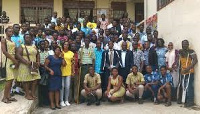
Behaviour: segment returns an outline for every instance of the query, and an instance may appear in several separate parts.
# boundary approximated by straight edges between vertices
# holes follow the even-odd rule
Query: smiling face
[[[30,35],[28,34],[27,33],[24,37],[25,44],[30,45],[32,43],[32,39]]]
[[[116,69],[112,69],[112,74],[113,76],[117,76],[118,74],[118,70]]]
[[[171,41],[168,45],[168,49],[171,50],[173,49],[173,43]]]

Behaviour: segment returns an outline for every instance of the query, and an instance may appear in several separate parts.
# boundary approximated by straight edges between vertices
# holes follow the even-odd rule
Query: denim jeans
[[[64,101],[68,101],[69,96],[70,92],[70,88],[71,76],[63,76],[62,79],[62,89],[60,91],[60,101],[61,103],[64,99]]]

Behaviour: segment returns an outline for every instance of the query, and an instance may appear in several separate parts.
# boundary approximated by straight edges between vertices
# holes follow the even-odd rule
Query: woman
[[[18,75],[17,80],[19,82],[23,82],[23,86],[25,91],[25,98],[29,100],[33,100],[37,98],[35,94],[37,84],[37,80],[40,79],[40,75],[32,75],[30,71],[30,67],[32,62],[37,62],[39,67],[39,60],[40,62],[39,55],[38,51],[36,47],[36,46],[32,44],[32,39],[30,35],[29,34],[25,34],[24,37],[25,44],[18,48],[17,51],[17,58],[19,59],[20,63],[19,67],[20,71]],[[30,61],[28,58],[29,55]],[[31,90],[28,89],[31,87]],[[31,91],[31,95],[30,93],[29,91]]]
[[[60,91],[60,105],[64,107],[65,106],[70,106],[69,100],[68,100],[70,92],[70,87],[71,77],[73,72],[72,61],[74,57],[74,53],[69,50],[69,43],[66,41],[65,41],[62,46],[63,51],[62,54],[63,58],[64,56],[64,60],[65,60],[67,65],[61,68],[62,72],[62,89]]]
[[[159,38],[157,41],[156,53],[157,53],[158,60],[158,64],[159,70],[161,66],[166,66],[166,59],[165,55],[167,51],[167,49],[164,45],[165,42],[164,41],[162,38]]]
[[[5,86],[4,95],[2,101],[2,102],[7,103],[11,103],[11,101],[18,101],[14,98],[11,98],[10,93],[12,85],[13,80],[15,79],[17,75],[16,74],[16,70],[14,69],[17,69],[19,65],[18,61],[15,58],[16,47],[14,42],[11,41],[11,36],[13,35],[13,31],[12,28],[6,28],[5,33],[6,31],[6,37],[7,35],[6,39],[1,38],[1,48],[4,55],[6,56],[7,60],[5,61],[6,63],[6,74],[7,74],[6,78],[6,82]],[[13,66],[15,67],[12,67]]]
[[[56,41],[52,41],[51,44],[51,45],[48,52],[49,52],[49,55],[54,55],[54,51],[53,51],[55,47],[59,46],[58,45]]]
[[[168,47],[168,51],[165,55],[166,59],[166,66],[167,68],[170,72],[173,78],[173,84],[175,88],[177,87],[179,79],[178,70],[177,63],[178,65],[178,57],[179,59],[178,54],[179,54],[178,50],[174,49],[173,47],[173,43],[171,42],[169,42]]]
[[[53,110],[57,109],[55,108],[61,109],[60,105],[59,104],[59,100],[60,96],[59,91],[62,87],[62,79],[61,74],[62,76],[61,67],[61,66],[65,66],[66,64],[65,60],[64,59],[60,57],[61,53],[61,48],[57,46],[57,47],[54,48],[54,55],[49,55],[45,61],[45,68],[48,72],[49,70],[49,78],[48,83],[49,91],[50,107]],[[55,98],[55,103],[54,101]]]
[[[40,106],[47,105],[49,104],[48,97],[48,86],[47,88],[48,84],[47,86],[48,79],[48,75],[44,66],[45,59],[49,56],[48,50],[45,50],[45,44],[46,46],[45,41],[46,40],[43,40],[39,42],[39,48],[40,48],[39,52],[40,58],[40,65],[39,69],[41,78],[40,83],[38,90],[39,92],[38,91],[39,95],[39,104]]]
[[[106,90],[105,94],[108,98],[110,100],[114,102],[115,101],[119,101],[123,102],[123,97],[125,93],[125,89],[123,83],[123,79],[122,77],[118,75],[118,70],[117,68],[113,68],[112,70],[112,74],[109,78],[108,86],[107,87],[107,92]]]

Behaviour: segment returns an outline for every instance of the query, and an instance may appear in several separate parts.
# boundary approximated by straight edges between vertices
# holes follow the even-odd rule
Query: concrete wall
[[[181,41],[185,39],[189,40],[191,48],[195,50],[197,54],[199,62],[200,60],[200,47],[199,43],[200,41],[199,34],[200,26],[200,22],[199,17],[200,19],[200,12],[199,14],[200,8],[200,0],[190,0],[176,0],[164,8],[159,11],[158,12],[158,26],[159,36],[164,38],[166,42],[166,46],[170,41],[173,42],[176,48],[179,49],[181,48]],[[195,100],[196,104],[200,105],[200,79],[200,72],[199,67],[200,61],[199,64],[196,65],[195,70]],[[153,0],[149,0],[147,1],[151,1]]]
[[[63,0],[54,0],[54,9],[52,10],[57,11],[58,15],[58,17],[62,17],[63,15]]]
[[[20,0],[2,0],[2,11],[6,11],[7,13],[7,17],[8,15],[10,19],[10,23],[19,23],[20,21]]]

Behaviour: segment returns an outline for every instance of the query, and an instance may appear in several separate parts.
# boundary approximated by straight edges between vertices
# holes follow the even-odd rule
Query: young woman
[[[49,55],[45,61],[45,68],[48,72],[49,70],[49,79],[48,83],[49,89],[50,108],[53,110],[57,109],[55,108],[61,109],[60,105],[59,104],[59,100],[60,96],[59,91],[62,87],[62,79],[61,74],[62,76],[61,67],[62,66],[66,66],[66,63],[64,59],[60,57],[61,55],[61,48],[57,46],[57,47],[54,48],[54,55]],[[54,101],[55,98],[55,103]]]
[[[165,43],[163,39],[161,38],[160,37],[157,41],[156,54],[157,52],[158,60],[158,64],[159,70],[161,66],[166,66],[166,59],[165,55],[167,51],[167,49],[164,44]]]
[[[43,40],[39,42],[39,46],[40,50],[39,48],[40,61],[40,65],[39,69],[41,78],[40,84],[38,90],[39,92],[38,93],[39,97],[38,95],[39,99],[39,106],[47,105],[49,104],[48,97],[48,86],[46,82],[48,81],[48,77],[47,77],[48,75],[44,66],[45,59],[49,56],[48,50],[45,50],[45,40]]]
[[[5,86],[4,95],[2,101],[2,102],[7,103],[11,103],[11,101],[18,101],[14,98],[11,98],[10,94],[11,86],[12,88],[12,83],[16,76],[16,70],[14,69],[17,69],[19,65],[18,61],[15,58],[16,47],[14,42],[11,41],[11,36],[13,35],[13,31],[12,28],[6,28],[5,33],[6,31],[6,39],[1,38],[1,48],[3,53],[6,57],[7,59],[6,64],[5,68],[6,66],[6,74],[7,74],[6,78],[6,82]],[[15,67],[12,67],[13,66]]]
[[[60,91],[60,105],[63,106],[67,106],[65,105],[69,106],[70,104],[69,105],[69,100],[70,88],[71,77],[73,72],[73,67],[71,66],[73,66],[72,62],[74,57],[74,53],[69,50],[69,43],[65,41],[62,46],[63,51],[62,54],[63,57],[66,62],[67,65],[61,68],[62,72],[62,89]],[[64,97],[65,95],[65,99]]]
[[[112,68],[112,74],[109,78],[108,86],[107,87],[107,92],[106,90],[105,94],[108,98],[110,100],[114,102],[115,101],[119,101],[123,102],[123,97],[125,93],[125,88],[123,84],[123,79],[118,73],[118,69],[116,68]]]
[[[36,46],[32,44],[32,39],[30,35],[29,34],[25,34],[24,37],[25,44],[20,46],[17,50],[17,57],[19,60],[21,64],[19,66],[20,71],[18,75],[17,80],[19,82],[23,82],[23,86],[25,91],[25,98],[29,100],[33,100],[37,98],[35,94],[37,84],[37,80],[40,79],[40,75],[32,75],[30,72],[31,61],[32,62],[37,62],[39,67],[39,60],[40,62],[39,55],[38,51],[36,47]],[[31,93],[30,95],[29,89],[31,86]],[[30,59],[29,61],[28,56],[28,54]],[[27,52],[26,50],[27,48]]]

